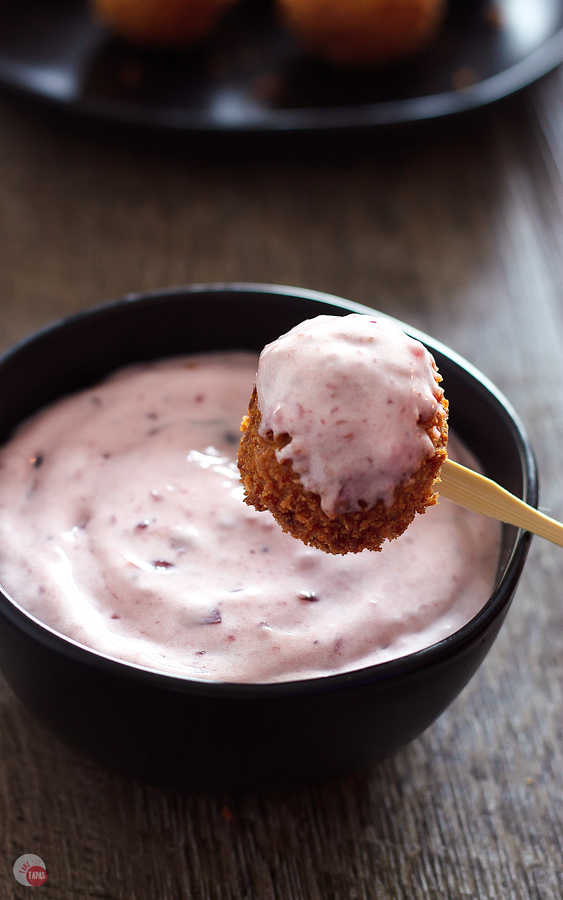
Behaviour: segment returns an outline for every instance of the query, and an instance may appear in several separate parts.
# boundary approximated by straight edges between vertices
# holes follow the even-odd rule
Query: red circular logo
[[[25,873],[27,882],[32,886],[40,886],[46,881],[47,875],[46,870],[44,867],[37,865],[32,865]]]
[[[20,884],[26,887],[36,887],[41,886],[46,882],[47,878],[46,864],[42,858],[36,854],[27,852],[17,858],[13,865],[13,874],[16,881]]]

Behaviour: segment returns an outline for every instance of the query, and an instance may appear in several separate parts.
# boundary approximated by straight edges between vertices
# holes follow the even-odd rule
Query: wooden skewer
[[[563,547],[563,524],[545,515],[516,497],[493,481],[447,458],[440,471],[440,481],[437,486],[439,494],[466,508],[527,530]]]

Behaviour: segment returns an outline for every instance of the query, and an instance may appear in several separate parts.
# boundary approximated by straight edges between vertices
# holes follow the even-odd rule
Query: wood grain
[[[102,135],[4,99],[0,100],[1,346],[6,346],[49,320],[130,291],[195,281],[246,280],[280,282],[327,290],[373,304],[435,335],[474,361],[507,393],[533,436],[541,471],[543,510],[562,519],[563,348],[563,74],[560,70],[521,96],[469,118],[385,137],[325,143],[281,142],[275,149],[251,145],[242,151],[164,146],[137,136]],[[511,613],[492,652],[462,696],[425,735],[379,768],[330,783],[275,791],[187,796],[132,783],[74,754],[39,728],[0,681],[0,899],[28,896],[12,879],[11,864],[25,849],[42,855],[49,875],[41,897],[122,900],[383,900],[554,898],[563,897],[562,556],[558,548],[536,540]]]

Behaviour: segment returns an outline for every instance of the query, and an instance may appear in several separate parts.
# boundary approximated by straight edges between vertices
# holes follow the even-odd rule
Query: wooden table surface
[[[379,307],[435,335],[475,362],[510,398],[533,436],[541,473],[543,508],[563,518],[562,444],[563,440],[563,71],[558,71],[518,97],[474,116],[396,135],[310,143],[294,140],[240,147],[179,145],[81,127],[5,97],[0,99],[0,345],[4,347],[53,318],[129,292],[191,282],[246,280],[286,283],[329,291]],[[421,898],[555,898],[563,896],[562,550],[535,540],[515,602],[492,652],[461,696],[421,738],[372,771],[321,785],[234,794],[189,796],[133,783],[68,750],[27,714],[0,679],[0,898],[28,896],[12,879],[12,863],[24,850],[39,853],[48,867],[42,897],[172,900],[417,900]]]

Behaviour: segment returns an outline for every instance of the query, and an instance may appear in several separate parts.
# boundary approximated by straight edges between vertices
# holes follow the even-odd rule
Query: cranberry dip
[[[320,496],[321,507],[328,516],[373,507],[379,499],[390,505],[396,487],[411,476],[436,449],[423,423],[431,422],[439,409],[443,392],[437,384],[433,358],[426,348],[384,317],[351,314],[346,316],[323,315],[304,321],[265,347],[260,356],[256,386],[261,419],[260,434],[289,434],[292,441],[276,453],[278,461],[290,460],[304,487]]]
[[[268,511],[259,513],[245,505],[235,459],[239,438],[239,423],[256,377],[256,357],[234,352],[171,360],[124,369],[99,385],[49,407],[20,428],[0,452],[0,584],[30,613],[65,636],[107,655],[167,673],[212,681],[273,682],[333,674],[388,660],[428,646],[457,630],[481,609],[493,587],[499,548],[500,525],[442,500],[381,552],[332,557],[283,534]],[[470,465],[476,464],[452,436],[448,455]]]

